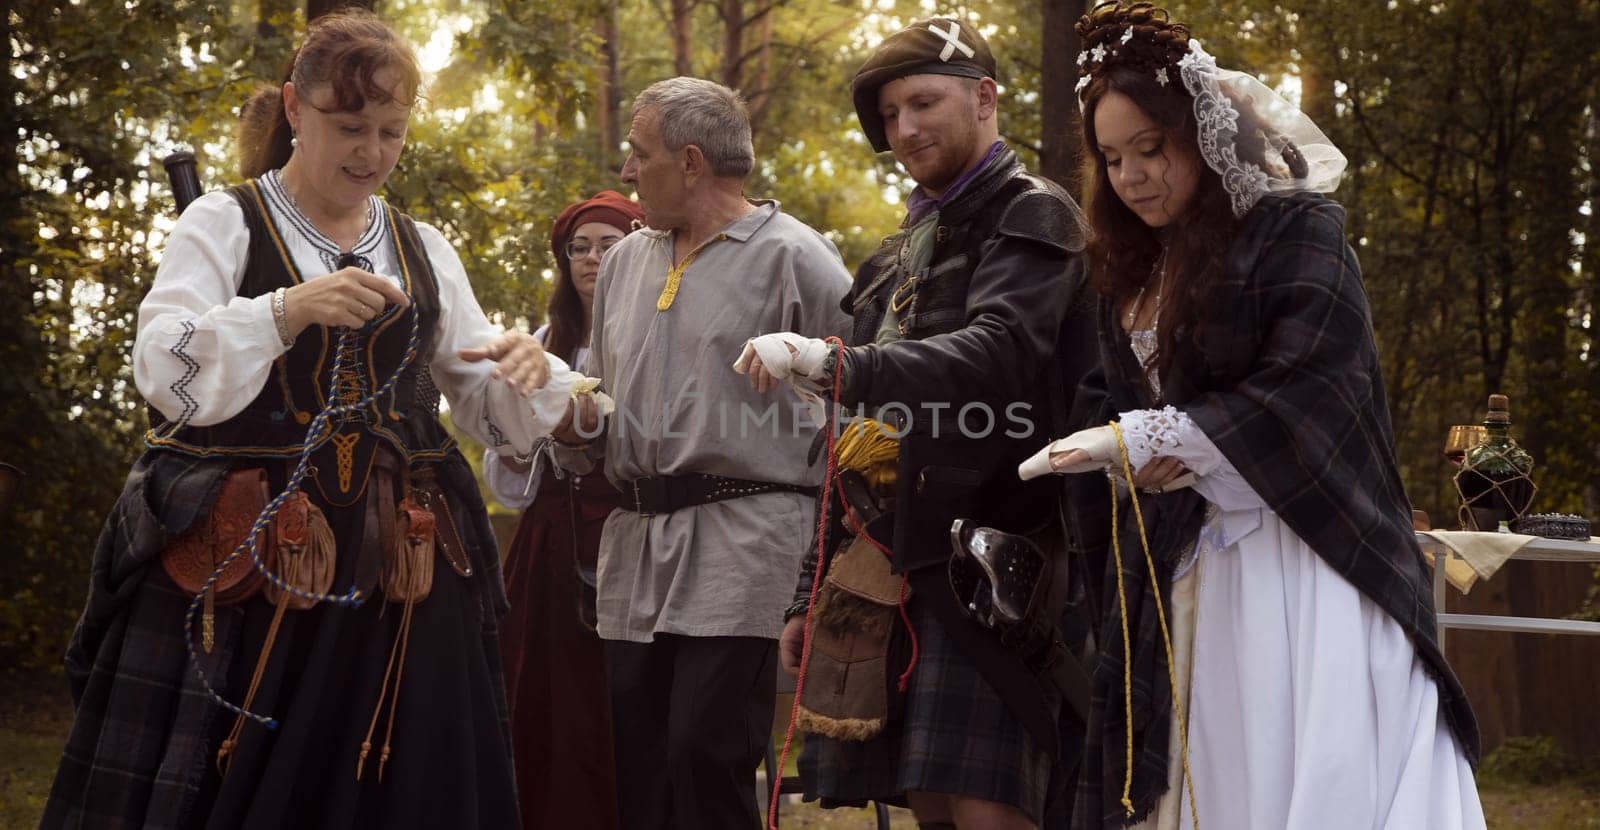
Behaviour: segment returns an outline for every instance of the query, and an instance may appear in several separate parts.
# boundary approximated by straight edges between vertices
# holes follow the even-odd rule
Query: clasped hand
[[[322,277],[305,281],[284,291],[284,311],[291,336],[296,337],[309,326],[360,328],[383,313],[387,306],[408,307],[410,302],[405,293],[388,279],[355,267],[346,267]]]

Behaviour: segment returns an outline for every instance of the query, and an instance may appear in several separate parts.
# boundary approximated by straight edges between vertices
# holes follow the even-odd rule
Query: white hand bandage
[[[1101,469],[1107,466],[1117,454],[1117,441],[1115,433],[1109,424],[1079,431],[1070,436],[1052,442],[1018,466],[1018,475],[1024,481],[1050,473],[1077,473]],[[1084,450],[1089,456],[1089,461],[1057,469],[1051,465],[1051,456],[1066,453],[1075,449]]]
[[[828,344],[821,339],[805,337],[794,333],[783,332],[761,335],[748,341],[733,366],[734,370],[742,375],[748,373],[753,357],[758,357],[768,373],[778,380],[785,380],[794,377],[816,382],[823,379],[823,366],[828,353]]]
[[[748,375],[755,359],[759,358],[764,371],[775,379],[786,382],[807,405],[810,418],[819,428],[826,423],[827,405],[821,394],[823,383],[826,379],[824,368],[830,345],[824,340],[783,332],[763,335],[750,339],[733,365],[734,372]]]

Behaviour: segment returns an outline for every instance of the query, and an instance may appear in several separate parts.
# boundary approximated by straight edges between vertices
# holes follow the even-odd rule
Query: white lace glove
[[[1131,468],[1137,471],[1158,457],[1176,457],[1191,469],[1160,488],[1155,492],[1167,492],[1194,485],[1198,476],[1193,470],[1193,453],[1184,440],[1186,434],[1203,434],[1195,427],[1187,414],[1168,404],[1160,409],[1142,409],[1121,413],[1118,420],[1123,432]]]

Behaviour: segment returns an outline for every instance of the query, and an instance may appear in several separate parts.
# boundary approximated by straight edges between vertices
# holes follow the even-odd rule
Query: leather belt
[[[621,491],[620,508],[648,516],[669,513],[688,507],[775,491],[785,491],[815,496],[817,490],[816,486],[750,480],[705,474],[688,474],[675,476],[652,476],[620,482],[618,489]]]

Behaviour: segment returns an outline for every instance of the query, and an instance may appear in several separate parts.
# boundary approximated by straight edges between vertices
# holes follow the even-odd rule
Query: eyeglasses
[[[602,256],[619,242],[621,238],[608,237],[595,244],[582,241],[569,242],[565,247],[565,252],[570,260],[578,260],[586,257],[592,252],[597,251]]]

